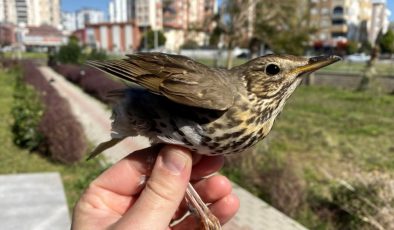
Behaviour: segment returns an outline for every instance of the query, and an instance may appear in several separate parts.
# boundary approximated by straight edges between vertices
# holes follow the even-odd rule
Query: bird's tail
[[[112,147],[124,139],[125,138],[112,138],[111,140],[101,143],[90,153],[87,159],[88,160],[89,160],[100,154],[102,152]]]

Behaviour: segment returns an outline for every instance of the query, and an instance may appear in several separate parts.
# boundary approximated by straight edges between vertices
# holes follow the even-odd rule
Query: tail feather
[[[87,159],[88,160],[89,160],[95,157],[105,150],[110,148],[112,147],[124,139],[125,138],[112,138],[111,140],[101,143],[90,153]]]

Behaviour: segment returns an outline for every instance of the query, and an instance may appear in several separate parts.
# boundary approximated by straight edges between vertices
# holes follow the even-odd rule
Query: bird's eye
[[[279,73],[280,71],[280,69],[278,65],[274,64],[270,64],[266,67],[265,72],[269,75],[275,75]]]

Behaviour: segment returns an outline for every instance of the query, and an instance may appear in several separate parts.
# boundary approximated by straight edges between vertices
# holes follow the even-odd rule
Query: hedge
[[[112,91],[112,90],[125,88],[126,86],[120,82],[110,79],[107,74],[94,68],[87,66],[81,66],[69,64],[62,64],[53,67],[53,69],[68,80],[78,85],[87,93],[106,103],[111,102],[111,98],[107,96],[108,92]]]
[[[38,150],[50,156],[53,160],[65,163],[73,163],[79,161],[83,156],[87,149],[87,144],[83,129],[81,125],[72,114],[71,109],[68,103],[45,78],[32,61],[21,61],[22,73],[22,77],[25,82],[31,85],[40,93],[40,97],[44,105],[44,112],[41,120],[39,124],[38,129],[42,135],[43,139],[39,146]]]

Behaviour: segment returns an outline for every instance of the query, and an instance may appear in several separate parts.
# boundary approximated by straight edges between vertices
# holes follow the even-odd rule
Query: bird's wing
[[[184,56],[159,53],[139,53],[126,56],[129,58],[118,60],[94,61],[88,61],[87,64],[127,81],[136,83],[146,88],[152,92],[166,97],[171,100],[181,104],[209,109],[220,110],[226,110],[233,104],[234,96],[228,80],[220,71],[212,69],[204,65]]]

